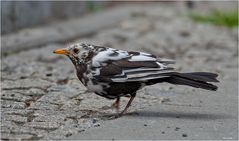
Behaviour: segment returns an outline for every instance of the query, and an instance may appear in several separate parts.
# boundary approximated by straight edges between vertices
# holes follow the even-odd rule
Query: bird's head
[[[70,45],[71,46],[65,48],[59,49],[54,50],[53,53],[60,54],[62,54],[68,56],[75,66],[79,65],[80,64],[85,63],[85,59],[93,49],[93,46],[87,44],[79,43],[80,44],[76,44]]]

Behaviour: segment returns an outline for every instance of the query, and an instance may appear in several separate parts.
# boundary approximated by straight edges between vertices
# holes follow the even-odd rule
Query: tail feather
[[[173,84],[180,85],[184,85],[191,86],[196,88],[200,88],[208,90],[216,91],[218,87],[208,82],[220,82],[215,78],[219,75],[213,73],[203,72],[184,73],[183,73],[174,72],[168,73],[166,74],[170,76],[168,77],[153,79],[152,79],[146,82],[146,85],[150,85],[163,82],[167,82]]]
[[[220,82],[215,78],[219,75],[213,73],[203,72],[196,72],[192,73],[175,73],[169,77],[169,78],[165,81],[173,84],[182,85],[186,85],[191,86],[197,88],[201,88],[203,89],[216,91],[218,87],[210,83],[206,83],[209,82]]]
[[[194,72],[192,73],[176,73],[176,75],[186,78],[200,81],[211,82],[220,82],[215,78],[219,75],[213,73],[203,72]]]

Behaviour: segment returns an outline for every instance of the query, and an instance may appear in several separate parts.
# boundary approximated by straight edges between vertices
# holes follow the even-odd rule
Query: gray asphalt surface
[[[133,139],[138,140],[153,139],[162,139],[175,140],[182,139],[186,140],[189,139],[206,140],[210,139],[219,140],[238,140],[238,121],[237,117],[238,113],[237,108],[237,100],[238,96],[237,94],[238,88],[237,83],[226,80],[228,81],[222,81],[217,92],[210,92],[202,90],[196,90],[195,92],[191,93],[186,92],[171,99],[171,101],[176,101],[176,103],[169,103],[155,104],[149,107],[139,110],[135,110],[120,118],[105,122],[99,127],[90,129],[77,135],[74,135],[68,139],[92,139],[96,140],[100,139],[102,140]],[[236,75],[237,71],[232,73]]]

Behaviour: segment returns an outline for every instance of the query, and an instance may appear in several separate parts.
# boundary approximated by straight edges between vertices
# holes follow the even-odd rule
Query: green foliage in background
[[[103,9],[103,6],[101,5],[96,1],[86,1],[86,6],[89,11],[95,13],[93,12],[97,12]]]
[[[233,27],[238,26],[238,10],[233,11],[229,11],[225,12],[226,11],[213,10],[210,15],[200,15],[195,13],[191,13],[189,16],[191,19],[197,22],[202,22],[211,23],[216,25],[220,25],[232,28]]]

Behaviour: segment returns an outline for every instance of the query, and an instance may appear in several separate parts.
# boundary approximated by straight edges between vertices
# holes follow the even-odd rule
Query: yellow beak
[[[57,49],[53,51],[53,53],[58,54],[69,55],[69,53],[67,49],[65,48],[61,49]]]

